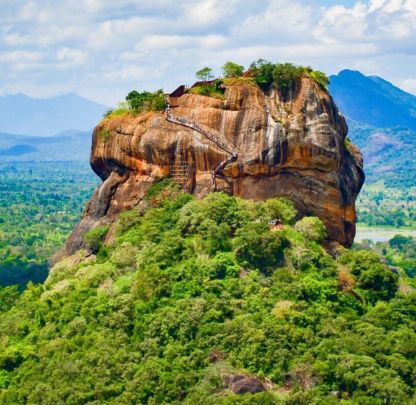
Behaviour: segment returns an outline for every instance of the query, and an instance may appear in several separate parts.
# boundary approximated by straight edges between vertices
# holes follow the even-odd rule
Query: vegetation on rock
[[[236,77],[240,77],[243,76],[244,71],[244,67],[233,62],[229,61],[223,65],[222,69],[223,77],[228,78]]]
[[[135,115],[143,112],[152,111],[163,111],[165,107],[165,97],[162,89],[152,92],[147,91],[139,92],[135,90],[131,91],[126,97],[124,102],[118,104],[118,108],[108,111],[105,115],[105,119],[114,116],[128,114],[133,114]]]
[[[223,93],[224,95],[224,89],[220,86],[222,86],[223,82],[222,80],[216,80],[213,82],[208,82],[200,85],[196,85],[186,91],[190,94],[196,94],[222,99],[224,98]]]
[[[381,263],[374,253],[342,250],[336,260],[327,254],[312,235],[321,235],[322,223],[316,220],[295,223],[293,205],[284,199],[254,202],[216,193],[197,201],[166,181],[151,188],[147,202],[152,208],[145,212],[131,211],[121,216],[115,241],[111,246],[100,246],[107,254],[83,260],[81,252],[56,265],[43,286],[30,286],[21,297],[0,308],[0,402],[5,404],[26,403],[119,403],[289,404],[338,403],[404,404],[414,400],[416,373],[416,293],[411,290],[404,294],[398,290],[398,276]],[[257,376],[269,391],[250,395],[236,395],[226,387],[227,377],[236,374]],[[270,230],[268,221],[277,217],[284,223],[284,228],[277,231]]]
[[[196,72],[196,74],[195,74],[198,79],[204,81],[209,81],[213,79],[214,79],[214,75],[212,69],[208,67],[204,67]]]
[[[329,83],[328,77],[322,72],[313,70],[311,67],[300,66],[289,63],[278,63],[274,64],[271,62],[260,59],[258,61],[254,62],[250,65],[251,74],[255,77],[258,85],[261,86],[268,86],[272,84],[278,88],[285,96],[292,89],[295,87],[297,81],[303,76],[310,76],[322,89],[326,90]]]

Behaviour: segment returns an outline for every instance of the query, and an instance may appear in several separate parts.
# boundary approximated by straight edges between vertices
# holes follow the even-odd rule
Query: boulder
[[[290,97],[283,98],[276,89],[263,90],[254,84],[226,86],[223,99],[194,94],[183,94],[168,113],[147,112],[137,116],[127,115],[104,119],[94,130],[90,165],[104,183],[96,190],[79,223],[69,238],[62,253],[71,254],[83,246],[83,236],[91,227],[115,221],[119,213],[139,205],[149,187],[160,177],[170,177],[187,191],[200,198],[213,190],[211,172],[227,160],[216,179],[216,189],[239,197],[256,200],[263,200],[274,197],[287,197],[293,201],[300,216],[317,216],[325,222],[329,241],[335,241],[345,246],[351,246],[355,233],[355,201],[364,181],[362,156],[358,149],[346,140],[347,126],[344,118],[339,112],[330,95],[307,76],[300,79]],[[234,160],[230,158],[232,153],[238,154]],[[219,141],[214,143],[212,136]]]

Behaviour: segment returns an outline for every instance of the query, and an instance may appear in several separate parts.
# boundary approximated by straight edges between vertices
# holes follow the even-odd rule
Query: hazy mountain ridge
[[[0,161],[88,161],[91,144],[91,131],[66,131],[50,137],[19,135],[4,133],[0,133]]]
[[[71,93],[48,99],[37,99],[20,93],[13,95],[7,95],[0,98],[0,131],[12,134],[20,134],[44,136],[51,136],[64,131],[70,130],[85,131],[94,127],[97,122],[101,119],[107,107]]]
[[[351,120],[365,123],[380,128],[388,128],[398,126],[403,126],[410,129],[416,130],[416,96],[402,90],[385,80],[376,76],[365,76],[361,73],[357,71],[347,70],[342,70],[339,74],[331,77],[330,91],[337,104],[338,108]]]

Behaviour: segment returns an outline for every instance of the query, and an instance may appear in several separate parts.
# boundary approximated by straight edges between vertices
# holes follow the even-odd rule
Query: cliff
[[[246,83],[226,86],[223,99],[186,93],[172,101],[168,113],[147,112],[138,116],[126,115],[104,119],[94,130],[91,157],[91,166],[104,182],[97,188],[80,221],[65,244],[63,254],[71,254],[83,246],[83,235],[94,226],[112,222],[120,212],[140,205],[148,188],[160,177],[170,176],[185,189],[199,198],[216,189],[243,198],[259,200],[280,196],[288,197],[293,201],[301,216],[311,215],[320,217],[326,225],[329,239],[349,247],[353,243],[355,232],[355,200],[364,180],[362,157],[359,151],[346,140],[347,126],[329,94],[318,86],[310,77],[300,78],[295,88],[285,98],[276,90],[262,91],[257,85]]]

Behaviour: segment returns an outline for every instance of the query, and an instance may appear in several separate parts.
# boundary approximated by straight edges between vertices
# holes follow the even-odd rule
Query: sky
[[[246,66],[260,58],[276,62],[289,62],[308,65],[333,75],[345,68],[358,70],[368,75],[377,75],[416,95],[416,0],[371,0],[367,1],[339,0],[79,0],[0,0],[0,95],[22,92],[33,97],[49,97],[72,92],[107,105],[114,105],[132,90],[173,90],[180,84],[192,84],[195,80],[195,72],[202,67],[209,66],[219,75],[223,63],[230,60]]]

